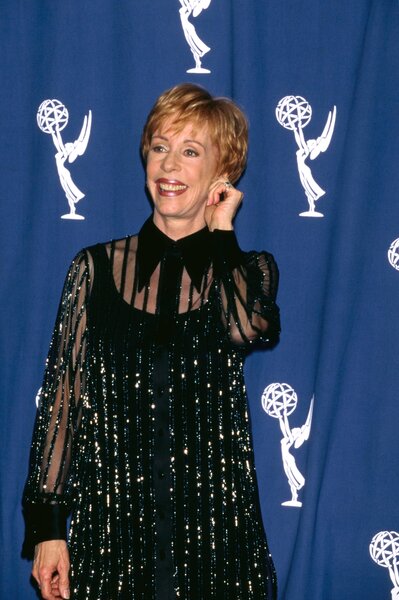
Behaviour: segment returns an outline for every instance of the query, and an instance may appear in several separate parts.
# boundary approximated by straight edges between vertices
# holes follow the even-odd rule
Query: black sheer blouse
[[[261,518],[243,373],[243,359],[253,343],[275,344],[279,333],[279,315],[275,300],[279,273],[271,254],[240,251],[234,232],[203,229],[174,243],[148,219],[138,235],[84,249],[74,259],[67,275],[50,348],[33,439],[30,472],[24,496],[29,536],[34,543],[51,539],[66,539],[66,519],[70,512],[71,598],[96,600],[137,599],[270,599],[275,597],[275,576]]]

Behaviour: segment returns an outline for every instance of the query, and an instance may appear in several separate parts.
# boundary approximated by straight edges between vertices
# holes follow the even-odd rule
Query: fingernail
[[[62,596],[65,600],[69,600],[70,596],[70,592],[69,589],[65,589],[62,593]]]

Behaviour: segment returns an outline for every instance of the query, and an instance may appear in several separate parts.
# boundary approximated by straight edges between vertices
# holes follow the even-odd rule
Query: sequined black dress
[[[71,598],[97,600],[203,600],[213,599],[270,600],[275,598],[275,575],[264,532],[259,503],[243,375],[243,361],[249,346],[256,340],[273,344],[279,332],[278,310],[274,302],[277,285],[277,269],[270,253],[241,253],[233,232],[202,230],[174,243],[148,221],[137,236],[88,248],[77,255],[67,276],[49,354],[32,449],[31,468],[25,492],[28,528],[35,542],[65,537],[67,512],[72,511],[69,544],[71,559]]]

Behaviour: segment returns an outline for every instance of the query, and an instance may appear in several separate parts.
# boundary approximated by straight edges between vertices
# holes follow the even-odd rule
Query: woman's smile
[[[160,178],[156,181],[158,192],[161,196],[173,197],[177,195],[180,195],[185,192],[188,188],[188,186],[181,182],[177,180],[172,180],[164,178]]]

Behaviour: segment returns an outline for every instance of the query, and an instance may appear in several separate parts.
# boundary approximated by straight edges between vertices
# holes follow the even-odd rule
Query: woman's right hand
[[[45,600],[56,600],[61,598],[66,600],[70,598],[69,579],[69,568],[70,566],[68,549],[65,540],[52,540],[39,543],[35,547],[35,553],[32,574],[38,584],[42,598]]]

